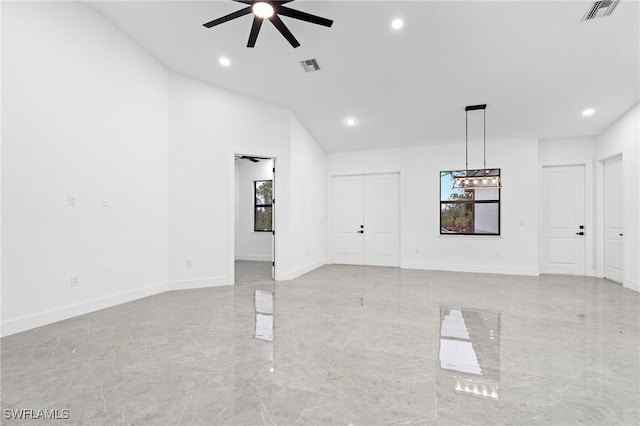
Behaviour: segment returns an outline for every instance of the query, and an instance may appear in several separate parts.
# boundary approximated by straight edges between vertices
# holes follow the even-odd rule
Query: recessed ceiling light
[[[391,25],[394,30],[398,30],[402,28],[404,25],[404,21],[402,20],[403,19],[397,18],[392,21]]]
[[[356,119],[352,117],[349,117],[344,120],[345,124],[349,127],[353,127],[357,125],[357,121]]]
[[[257,2],[253,4],[252,9],[255,15],[256,15],[261,18],[269,18],[274,15],[274,10],[273,6],[266,2]]]
[[[585,109],[582,113],[583,116],[590,116],[594,114],[595,113],[595,109],[591,108],[587,109]]]
[[[221,57],[219,58],[219,62],[222,66],[226,67],[229,67],[231,64],[231,60],[227,57]]]

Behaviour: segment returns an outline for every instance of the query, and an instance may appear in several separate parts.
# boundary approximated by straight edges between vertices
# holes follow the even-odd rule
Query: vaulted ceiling
[[[525,137],[555,138],[597,135],[639,100],[640,50],[639,2],[622,0],[611,16],[580,22],[592,1],[323,1],[299,0],[286,4],[292,8],[335,20],[331,29],[285,17],[281,18],[302,45],[295,50],[269,22],[264,23],[254,49],[246,46],[253,18],[251,14],[209,29],[202,24],[245,7],[242,3],[228,1],[119,1],[86,3],[113,23],[168,68],[196,79],[290,109],[328,153],[458,141],[464,141],[464,106],[487,103],[487,133],[489,140]],[[306,74],[299,61],[316,58],[321,70]],[[403,18],[405,26],[397,31],[390,27],[394,18]],[[345,125],[346,117],[356,117],[357,126]],[[590,107],[597,111],[587,118],[580,113]],[[218,60],[223,56],[229,58],[231,66],[222,66]]]

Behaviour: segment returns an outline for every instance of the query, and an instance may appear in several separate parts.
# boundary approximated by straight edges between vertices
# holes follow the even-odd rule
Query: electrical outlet
[[[501,255],[500,251],[496,251],[496,257],[500,257],[500,253]]]
[[[70,284],[72,287],[76,287],[79,286],[79,276],[75,275],[72,275],[70,278]]]
[[[68,206],[76,206],[76,196],[73,194],[68,194],[68,200],[67,202]]]
[[[192,268],[192,260],[188,259],[186,262],[186,267],[188,268]]]
[[[107,208],[105,207],[109,207],[109,200],[107,198],[103,197],[101,202],[101,206]]]

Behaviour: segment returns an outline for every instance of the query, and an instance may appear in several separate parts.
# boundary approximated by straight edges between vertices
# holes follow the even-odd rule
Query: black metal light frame
[[[465,106],[465,175],[453,179],[453,189],[496,189],[501,188],[501,179],[499,174],[492,173],[495,169],[487,169],[486,164],[486,104]],[[468,117],[469,111],[475,111],[478,110],[483,110],[483,169],[476,169],[470,170],[468,166]]]

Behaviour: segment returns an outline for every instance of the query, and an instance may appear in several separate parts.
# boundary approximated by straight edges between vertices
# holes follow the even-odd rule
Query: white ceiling
[[[487,103],[487,140],[526,137],[555,138],[597,135],[639,100],[640,63],[639,2],[622,0],[611,16],[587,22],[580,22],[591,1],[468,1],[325,1],[297,0],[286,6],[335,20],[333,27],[329,28],[281,17],[302,45],[294,50],[268,21],[263,25],[255,49],[245,48],[253,16],[248,15],[207,30],[201,24],[240,9],[246,5],[228,1],[117,1],[88,3],[170,69],[209,83],[290,109],[328,152],[352,151],[464,140],[464,105]],[[305,75],[298,61],[316,58],[322,70]],[[394,17],[403,17],[406,26],[400,31],[393,31],[389,25]],[[359,125],[349,129],[343,122],[348,115],[357,117]],[[217,60],[223,55],[231,58],[232,66],[224,69]],[[581,112],[590,106],[598,111],[591,117],[582,117]]]

